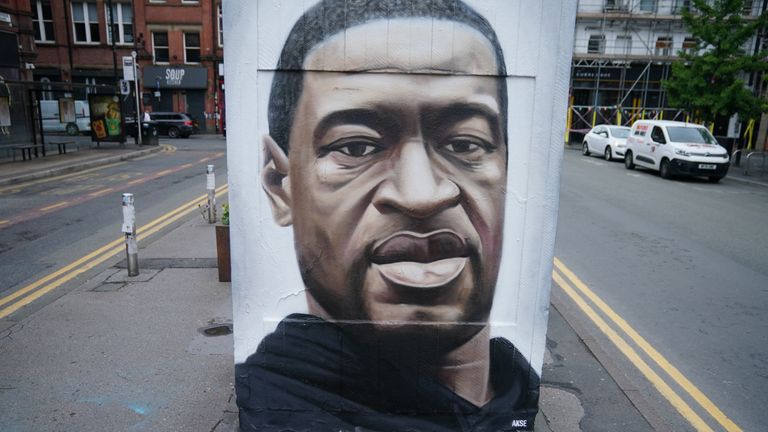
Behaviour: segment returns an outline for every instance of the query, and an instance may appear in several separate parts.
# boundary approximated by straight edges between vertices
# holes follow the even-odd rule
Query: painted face
[[[310,312],[333,319],[373,322],[373,327],[384,332],[419,327],[412,324],[440,324],[441,329],[467,340],[488,319],[500,261],[505,201],[506,155],[498,90],[496,59],[488,41],[477,31],[456,23],[438,23],[451,30],[444,47],[434,42],[432,21],[406,19],[364,24],[317,45],[304,63],[307,71],[328,69],[329,64],[339,64],[356,73],[306,72],[291,134],[287,173],[289,220],[294,226],[296,252],[310,300]],[[372,38],[357,53],[349,42],[384,30],[393,36]]]

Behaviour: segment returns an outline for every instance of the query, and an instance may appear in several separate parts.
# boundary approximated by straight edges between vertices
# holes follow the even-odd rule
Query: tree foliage
[[[707,122],[712,122],[719,116],[729,117],[736,113],[742,118],[752,118],[768,110],[768,103],[755,96],[745,84],[744,76],[757,71],[759,77],[768,70],[768,51],[764,50],[756,54],[745,50],[746,43],[759,32],[765,34],[768,29],[768,12],[757,17],[745,18],[742,14],[744,0],[693,0],[692,4],[697,12],[683,11],[683,21],[687,29],[697,41],[697,46],[689,53],[680,52],[681,60],[673,63],[671,77],[663,82],[663,87],[667,90],[671,105],[685,109]]]

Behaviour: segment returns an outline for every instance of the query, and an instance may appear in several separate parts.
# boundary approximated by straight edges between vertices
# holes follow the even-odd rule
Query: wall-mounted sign
[[[124,74],[123,80],[128,81],[135,81],[134,66],[134,60],[132,56],[122,56],[123,72],[123,76]]]
[[[207,89],[207,84],[208,72],[206,68],[202,67],[170,66],[150,66],[144,68],[143,73],[144,85],[148,88],[156,88],[201,89]]]

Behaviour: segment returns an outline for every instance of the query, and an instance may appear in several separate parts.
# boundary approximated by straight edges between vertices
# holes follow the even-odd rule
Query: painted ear
[[[265,164],[262,171],[262,185],[270,201],[274,219],[277,224],[281,226],[287,226],[292,224],[292,215],[290,189],[289,168],[289,161],[288,157],[285,153],[270,136],[266,135],[263,140],[264,160]]]

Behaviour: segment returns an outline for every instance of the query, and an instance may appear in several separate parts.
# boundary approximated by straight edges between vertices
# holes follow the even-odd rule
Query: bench
[[[66,154],[67,149],[67,145],[75,145],[75,141],[65,141],[61,142],[53,142],[49,144],[56,144],[57,146],[58,154]]]
[[[27,159],[31,160],[33,152],[35,157],[39,157],[38,149],[41,149],[44,157],[45,153],[45,150],[43,145],[24,145],[20,146],[13,146],[10,148],[14,151],[13,154],[13,160],[16,161],[16,150],[21,151],[23,159],[26,161]]]

